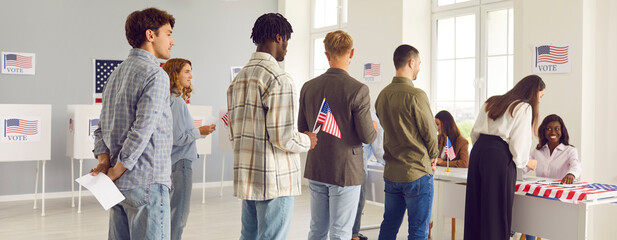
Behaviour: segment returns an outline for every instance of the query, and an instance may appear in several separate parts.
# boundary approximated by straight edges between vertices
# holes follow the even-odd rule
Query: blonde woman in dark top
[[[437,125],[438,133],[438,148],[441,152],[441,153],[437,161],[437,165],[442,166],[448,166],[445,151],[445,147],[447,144],[447,138],[451,141],[456,156],[454,159],[450,159],[449,167],[467,168],[469,164],[469,160],[468,141],[461,134],[452,116],[449,112],[444,110],[437,113],[435,117],[435,121]]]

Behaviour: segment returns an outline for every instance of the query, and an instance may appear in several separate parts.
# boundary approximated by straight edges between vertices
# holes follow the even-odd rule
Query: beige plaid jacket
[[[298,132],[295,126],[294,86],[291,77],[280,68],[275,58],[267,53],[255,52],[246,66],[240,71],[231,84],[227,92],[227,104],[230,121],[228,128],[234,152],[234,195],[240,199],[249,200],[267,200],[283,196],[293,196],[301,194],[301,170],[299,153],[308,151],[310,147],[310,140],[308,136]]]

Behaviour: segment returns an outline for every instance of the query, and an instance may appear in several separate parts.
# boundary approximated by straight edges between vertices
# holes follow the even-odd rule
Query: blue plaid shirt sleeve
[[[128,133],[119,155],[119,160],[128,170],[132,170],[138,159],[142,154],[152,135],[162,114],[164,108],[169,106],[169,76],[162,71],[158,71],[157,74],[151,75],[147,80],[140,98],[137,104],[136,117],[135,121]]]

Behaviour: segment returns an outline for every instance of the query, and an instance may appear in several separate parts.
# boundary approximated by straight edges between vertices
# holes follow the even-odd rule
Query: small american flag
[[[200,128],[198,127],[202,126],[202,120],[200,119],[194,119],[193,121],[195,129],[196,128]]]
[[[25,56],[17,54],[7,54],[5,55],[4,56],[5,60],[4,58],[5,63],[4,66],[8,66],[17,67],[21,68],[28,69],[32,68],[32,56]]]
[[[228,113],[225,113],[221,118],[222,122],[224,123],[225,127],[228,127],[229,121],[229,117]]]
[[[69,120],[69,133],[73,133],[74,131],[74,125],[73,120],[71,117]]]
[[[446,153],[446,154],[450,161],[451,160],[455,159],[456,157],[452,144],[448,137],[447,138]]]
[[[5,119],[5,136],[9,133],[19,134],[26,135],[34,135],[38,134],[38,120],[13,119]]]
[[[370,63],[368,63],[364,65],[364,76],[380,76],[380,64]]]
[[[102,103],[102,95],[104,87],[111,73],[115,70],[117,66],[123,62],[120,60],[95,60],[94,63],[94,103]]]
[[[564,64],[568,62],[568,46],[560,47],[549,45],[543,45],[539,47],[536,47],[537,55],[537,59],[536,63],[540,63],[544,62],[547,63],[560,64]]]
[[[99,119],[90,119],[89,122],[89,132],[88,136],[93,136],[94,131],[96,131],[96,130],[99,126],[98,127],[99,121]]]
[[[341,134],[337,124],[327,102],[324,97],[324,99],[322,103],[322,107],[320,111],[317,119],[317,123],[321,123],[322,125],[322,130],[340,139],[341,138]]]

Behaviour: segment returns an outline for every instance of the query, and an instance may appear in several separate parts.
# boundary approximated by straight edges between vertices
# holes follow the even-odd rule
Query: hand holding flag
[[[317,123],[321,123],[322,124],[321,129],[325,132],[330,134],[340,139],[341,138],[341,134],[337,124],[335,120],[331,110],[325,98],[324,98],[322,102],[321,108],[314,126],[314,130],[312,131],[315,131],[315,127]]]

